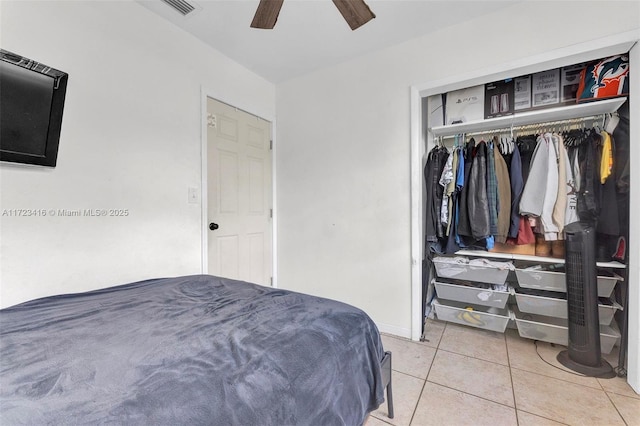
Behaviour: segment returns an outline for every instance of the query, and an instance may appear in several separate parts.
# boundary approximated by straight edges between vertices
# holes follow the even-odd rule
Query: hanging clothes
[[[454,210],[453,229],[451,233],[454,237],[455,246],[452,244],[447,244],[447,248],[458,246],[458,249],[464,245],[458,231],[460,214],[461,195],[465,184],[465,169],[466,165],[465,154],[465,149],[462,147],[458,147],[458,169],[456,175],[456,181],[454,197]]]
[[[600,210],[600,214],[598,220],[597,232],[616,237],[620,235],[619,216],[616,189],[615,177],[611,176],[613,168],[613,160],[614,140],[609,133],[603,131],[600,133],[602,141],[602,153],[601,157],[599,182],[601,182],[600,195],[600,205],[607,207]]]
[[[522,176],[522,166],[520,154],[520,151],[517,144],[514,144],[513,152],[511,157],[509,174],[511,190],[511,209],[510,224],[508,234],[508,238],[517,238],[520,224],[519,204],[524,184]]]
[[[629,107],[628,99],[617,111],[617,123],[612,131],[612,136],[615,140],[614,165],[616,184],[617,190],[619,194],[626,194],[629,192],[630,178],[630,141],[629,128],[630,124]],[[628,220],[620,222],[628,224]],[[628,203],[628,198],[625,202]],[[625,210],[620,208],[620,211]]]
[[[475,140],[472,137],[467,143],[463,151],[464,153],[464,183],[459,198],[458,234],[461,237],[473,237],[470,221],[468,198],[469,190],[471,168],[474,160],[474,152],[476,148]]]
[[[535,236],[529,220],[526,216],[520,216],[519,224],[519,228],[516,241],[516,245],[522,245],[535,243]]]
[[[619,216],[615,180],[609,177],[601,186],[600,191],[601,196],[599,205],[607,207],[600,209],[600,213],[598,219],[597,232],[611,236],[620,236]]]
[[[453,215],[453,201],[452,199],[456,188],[456,184],[458,165],[459,150],[455,147],[448,158],[439,183],[443,186],[443,199],[441,209],[441,219],[445,230],[444,232],[445,236],[449,236]]]
[[[450,181],[445,189],[446,195],[449,199],[449,203],[447,207],[447,225],[445,233],[448,237],[449,234],[450,236],[453,219],[454,200],[455,196],[456,188],[457,175],[459,163],[459,149],[455,148],[453,154],[453,163],[452,161],[453,169],[453,179]]]
[[[565,163],[567,183],[567,198],[565,214],[565,226],[575,222],[579,221],[577,210],[577,199],[579,190],[580,176],[580,171],[578,162],[576,158],[577,154],[577,150],[568,150],[565,148],[566,152],[565,159]]]
[[[448,155],[447,150],[437,145],[429,153],[424,170],[424,174],[426,186],[426,199],[425,214],[426,218],[425,229],[425,237],[426,243],[425,250],[428,251],[428,244],[437,242],[439,237],[443,236],[440,217],[443,189],[438,183]]]
[[[626,242],[629,242],[629,215],[630,211],[629,206],[630,163],[629,112],[629,99],[617,110],[617,123],[613,126],[609,126],[615,143],[614,158],[614,173],[616,181],[618,212],[620,231],[620,235],[616,244],[616,248],[613,259],[625,262],[627,255]]]
[[[521,158],[522,173],[523,185],[526,185],[530,171],[530,167],[532,158],[534,153],[537,146],[537,140],[535,136],[522,136],[517,138],[516,143],[518,147]]]
[[[553,214],[558,194],[558,157],[556,144],[552,134],[547,133],[543,136],[544,142],[547,146],[548,153],[548,157],[545,193],[542,204],[542,212],[540,215],[541,233],[543,233],[547,241],[558,240],[558,226],[554,223]]]
[[[487,194],[489,214],[489,218],[490,230],[489,235],[498,235],[498,186],[496,174],[494,150],[497,150],[493,142],[487,142]]]
[[[613,162],[612,141],[611,137],[606,131],[602,131],[601,136],[603,140],[602,143],[602,151],[600,165],[600,183],[604,184],[609,176],[611,175],[613,168]]]
[[[478,240],[485,238],[490,235],[490,224],[487,191],[487,147],[485,142],[481,141],[475,148],[474,155],[467,187],[468,187],[467,200],[469,220],[472,237]]]
[[[566,222],[566,216],[567,194],[568,190],[567,183],[567,166],[566,159],[567,155],[562,136],[558,134],[553,134],[552,137],[555,149],[558,155],[556,166],[558,171],[557,190],[556,188],[557,196],[552,215],[552,219],[554,224],[558,230],[555,240],[560,240],[564,239],[563,232]]]
[[[599,189],[600,185],[598,181],[598,165],[596,159],[597,144],[600,137],[593,129],[589,134],[585,141],[580,144],[578,153],[578,157],[581,177],[580,186],[580,190],[578,197],[577,210],[581,221],[588,222],[595,225],[599,215]]]
[[[455,169],[454,169],[456,178],[452,183],[453,188],[450,198],[450,211],[447,238],[444,250],[446,254],[453,254],[459,250],[460,250],[460,239],[458,233],[458,218],[460,191],[463,185],[462,179],[460,179],[460,174],[465,173],[460,170],[460,163],[463,157],[463,154],[459,148],[456,148],[454,152],[455,157],[453,162]]]
[[[511,217],[511,192],[509,175],[509,171],[506,163],[498,148],[494,150],[494,160],[497,184],[497,232],[494,236],[497,243],[505,243],[509,232]],[[496,137],[493,141],[497,141]]]
[[[538,137],[536,146],[531,158],[531,162],[529,170],[529,175],[524,186],[520,202],[520,214],[538,217],[542,214],[542,201],[545,195],[549,160],[549,152],[548,145],[543,137]]]

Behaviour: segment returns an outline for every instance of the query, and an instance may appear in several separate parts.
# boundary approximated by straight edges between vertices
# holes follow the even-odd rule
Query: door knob
[[[220,226],[216,223],[213,223],[213,222],[209,224],[209,229],[213,231],[218,229],[219,227]]]

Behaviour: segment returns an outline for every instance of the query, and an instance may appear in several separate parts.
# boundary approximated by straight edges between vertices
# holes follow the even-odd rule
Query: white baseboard
[[[411,331],[409,328],[405,328],[381,323],[375,323],[380,332],[409,339],[411,338]]]

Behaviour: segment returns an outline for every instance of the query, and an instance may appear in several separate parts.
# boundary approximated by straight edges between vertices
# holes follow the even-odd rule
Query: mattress
[[[361,310],[337,301],[205,275],[156,279],[84,293],[47,297],[0,310],[0,416],[3,424],[31,424],[276,425],[362,425],[367,414],[382,403],[384,394],[380,365],[384,352],[378,331],[372,320]]]

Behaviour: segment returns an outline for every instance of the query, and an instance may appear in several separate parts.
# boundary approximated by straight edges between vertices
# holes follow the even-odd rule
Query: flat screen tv
[[[0,161],[56,167],[68,74],[28,58],[0,49]]]

